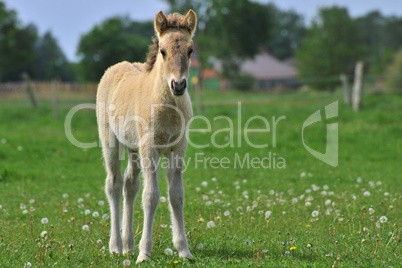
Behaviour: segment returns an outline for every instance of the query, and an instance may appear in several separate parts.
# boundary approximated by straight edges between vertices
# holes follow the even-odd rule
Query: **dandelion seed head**
[[[311,214],[312,216],[313,217],[317,217],[319,214],[319,212],[315,210],[314,211],[313,210]]]
[[[381,224],[382,223],[385,223],[387,221],[387,217],[385,216],[381,216],[379,220]]]
[[[209,184],[205,181],[204,181],[200,184],[204,187],[205,187]]]
[[[209,228],[211,228],[215,227],[215,223],[213,221],[209,221],[207,224],[208,229]]]
[[[6,144],[7,142],[8,141],[4,138],[2,138],[1,141],[2,144]]]
[[[366,197],[369,197],[371,195],[369,191],[366,191],[362,194]]]
[[[266,211],[265,214],[265,218],[269,218],[272,214],[272,212],[270,211]]]
[[[376,211],[371,207],[370,206],[369,210],[368,210],[370,215],[374,213]]]
[[[27,262],[24,264],[24,268],[28,268],[32,266],[33,265],[29,262]]]
[[[101,239],[98,239],[97,242],[98,244],[102,244],[103,243]]]
[[[28,210],[26,209],[21,212],[24,214],[28,214]]]
[[[99,216],[99,212],[96,211],[92,213],[93,218],[94,217],[98,217]]]
[[[42,231],[41,233],[41,237],[45,238],[47,235],[47,231]]]
[[[291,203],[294,204],[298,203],[298,199],[295,197],[291,199]]]
[[[329,199],[328,198],[325,202],[326,207],[327,206],[331,205],[331,202],[333,202]]]
[[[196,191],[199,192],[201,190],[200,187],[196,187]]]
[[[216,178],[214,177],[213,177],[210,179],[214,182],[216,182]]]
[[[307,207],[311,206],[311,202],[307,201],[305,203],[306,208]]]
[[[30,205],[31,204],[35,203],[35,200],[34,199],[30,199],[29,203],[30,201]]]
[[[361,183],[362,181],[361,177],[358,177],[356,181],[358,182],[356,183]]]
[[[82,230],[87,231],[89,231],[89,226],[87,225],[83,225],[82,228]]]
[[[161,196],[160,199],[161,202],[164,203],[165,203],[167,199],[166,198],[165,196]]]
[[[164,251],[165,255],[173,255],[173,250],[170,248],[166,248]]]
[[[78,203],[82,203],[84,201],[83,198],[78,198]]]
[[[105,201],[102,200],[98,201],[98,204],[101,206],[105,205],[104,204],[104,202]]]
[[[86,210],[85,211],[85,215],[88,215],[92,212],[88,209]]]
[[[130,266],[131,262],[129,259],[125,259],[122,263],[122,264],[124,267],[129,266]]]
[[[388,192],[384,192],[384,196],[389,196],[389,193]]]
[[[65,199],[69,197],[70,196],[66,193],[65,192],[62,196],[64,197],[62,198],[66,198]]]
[[[46,218],[42,218],[41,221],[42,224],[47,224],[48,222],[48,218],[44,217]]]
[[[203,249],[204,247],[204,246],[201,242],[198,246],[198,249]]]
[[[251,241],[248,239],[247,238],[244,242],[245,245],[251,245]]]
[[[17,149],[18,151],[22,151],[23,149],[23,147],[22,146],[18,146]]]

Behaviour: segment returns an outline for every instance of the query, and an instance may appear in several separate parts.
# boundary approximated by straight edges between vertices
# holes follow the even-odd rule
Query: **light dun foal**
[[[158,168],[159,158],[164,154],[169,164],[167,169],[168,191],[173,229],[173,243],[181,257],[192,258],[185,233],[183,216],[184,192],[182,177],[183,160],[187,146],[186,132],[193,113],[189,96],[186,90],[190,56],[193,50],[192,38],[197,22],[196,14],[191,10],[184,17],[176,13],[165,16],[161,11],[156,15],[154,25],[157,37],[150,49],[146,63],[137,63],[121,62],[109,68],[105,73],[99,84],[97,96],[97,115],[100,137],[103,148],[103,155],[107,174],[105,190],[110,204],[111,216],[110,252],[126,252],[134,250],[133,216],[134,200],[140,188],[139,172],[142,168],[144,175],[144,188],[142,198],[144,214],[144,224],[137,262],[148,260],[152,247],[152,232],[153,222],[160,195],[158,184]],[[129,161],[123,177],[120,170],[121,165],[119,148],[123,146],[129,150]],[[120,233],[120,203],[122,191],[124,198],[122,237]]]

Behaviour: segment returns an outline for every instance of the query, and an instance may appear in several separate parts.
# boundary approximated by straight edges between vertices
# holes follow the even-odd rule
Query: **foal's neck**
[[[153,91],[154,97],[158,102],[159,103],[165,103],[173,105],[176,105],[176,99],[172,94],[169,87],[167,82],[167,78],[164,73],[162,62],[159,56],[156,61],[153,69],[150,75],[154,77],[154,84]]]

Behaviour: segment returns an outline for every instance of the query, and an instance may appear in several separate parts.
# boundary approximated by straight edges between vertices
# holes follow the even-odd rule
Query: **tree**
[[[78,48],[78,54],[80,58],[80,73],[83,79],[91,81],[98,81],[101,77],[107,68],[121,61],[126,60],[131,62],[136,61],[143,61],[147,52],[153,31],[153,27],[151,22],[141,23],[137,22],[133,22],[127,17],[114,17],[105,20],[100,25],[96,25],[93,29],[81,37]]]
[[[24,27],[18,19],[15,11],[7,9],[4,3],[0,1],[0,76],[0,80],[10,81],[19,80],[21,79],[21,73],[29,71],[35,55],[35,42],[37,38],[37,30],[35,26],[31,24]]]
[[[75,74],[72,69],[65,55],[59,46],[57,41],[50,32],[48,32],[38,39],[36,46],[36,55],[35,60],[32,67],[33,78],[37,80],[51,80],[57,78],[62,80],[67,81],[75,80]]]
[[[225,77],[232,78],[239,75],[239,64],[242,59],[254,57],[261,46],[267,41],[270,28],[272,24],[271,17],[270,8],[265,5],[247,0],[207,0],[203,1],[199,0],[165,0],[170,6],[172,11],[176,12],[186,13],[191,7],[198,15],[198,21],[196,42],[198,54],[202,69],[209,65],[209,60],[213,57],[222,61],[222,73]]]
[[[269,38],[265,45],[269,52],[273,54],[277,58],[282,60],[291,58],[294,56],[294,52],[300,45],[303,38],[305,34],[306,29],[303,16],[299,14],[292,10],[288,11],[284,11],[280,10],[272,4],[270,4],[272,10],[273,18],[273,24],[270,29]]]
[[[342,73],[352,72],[355,64],[364,54],[364,49],[360,43],[359,34],[355,23],[350,17],[346,8],[334,6],[330,8],[323,8],[319,10],[318,16],[312,23],[311,28],[307,30],[306,37],[303,39],[301,47],[296,51],[296,65],[300,77],[306,79],[305,82],[312,87],[323,90],[334,90],[335,86],[339,84],[339,75]]]
[[[401,94],[402,94],[402,49],[397,53],[395,55],[393,61],[386,69],[385,73],[386,77],[386,84],[387,88],[394,92]]]

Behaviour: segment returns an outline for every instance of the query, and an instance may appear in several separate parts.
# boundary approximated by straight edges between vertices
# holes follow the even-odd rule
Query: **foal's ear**
[[[195,31],[197,22],[197,18],[196,13],[192,10],[190,9],[184,18],[183,21],[184,24],[187,25],[187,28],[191,36],[192,35],[193,35]]]
[[[155,31],[156,31],[159,36],[160,36],[166,31],[167,27],[167,19],[165,15],[164,15],[162,11],[159,11],[156,16],[154,22]]]

